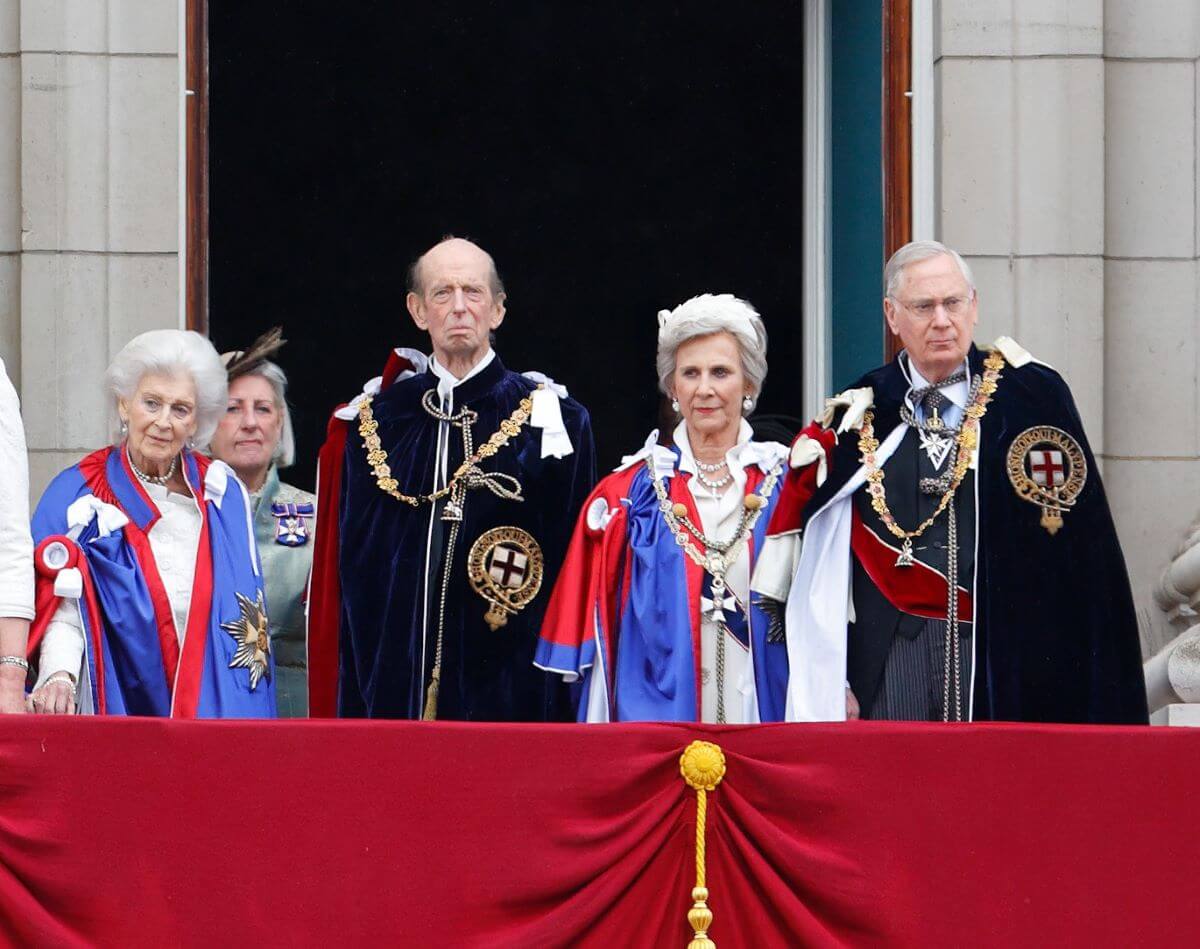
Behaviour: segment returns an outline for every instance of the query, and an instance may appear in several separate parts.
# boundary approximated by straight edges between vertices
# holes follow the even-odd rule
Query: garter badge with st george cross
[[[240,614],[237,619],[222,623],[220,627],[232,636],[237,647],[235,655],[229,663],[229,668],[245,668],[249,670],[251,691],[255,690],[260,680],[265,677],[270,682],[271,672],[270,663],[271,647],[268,618],[266,614],[263,593],[259,589],[256,600],[252,601],[240,592],[236,594]]]
[[[1063,515],[1071,509],[1087,480],[1087,466],[1082,448],[1070,434],[1053,426],[1035,426],[1019,434],[1010,446],[1007,457],[1007,469],[1010,481],[1019,497],[1042,508],[1041,526],[1053,536],[1063,525]]]
[[[467,561],[467,569],[472,588],[490,604],[484,618],[491,629],[496,630],[505,625],[509,616],[514,615],[532,600],[540,590],[544,571],[544,558],[539,544],[527,531],[514,527],[497,527],[482,534],[471,547]]]
[[[309,539],[308,521],[313,517],[315,509],[313,503],[291,503],[273,502],[270,510],[276,521],[275,542],[283,546],[298,547],[306,545]]]

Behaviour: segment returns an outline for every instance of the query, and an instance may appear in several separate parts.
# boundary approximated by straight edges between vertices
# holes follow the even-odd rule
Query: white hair
[[[192,439],[196,445],[208,444],[226,408],[227,398],[227,375],[219,356],[209,340],[197,332],[172,329],[158,329],[140,334],[124,346],[113,359],[106,372],[106,384],[115,400],[131,400],[145,375],[156,374],[168,376],[186,375],[193,382],[196,392],[196,431]]]
[[[907,243],[896,251],[886,263],[884,273],[885,296],[895,299],[895,295],[900,290],[905,270],[909,265],[944,255],[949,256],[955,261],[971,291],[975,292],[975,286],[970,268],[958,252],[936,241],[926,240]]]
[[[671,396],[671,381],[675,371],[677,350],[684,343],[692,339],[724,332],[730,333],[738,344],[743,371],[751,388],[750,397],[754,403],[760,395],[767,372],[767,335],[762,320],[752,305],[730,294],[702,294],[688,300],[672,310],[660,310],[657,358],[658,387],[665,394]]]
[[[276,408],[282,419],[281,432],[271,460],[281,469],[289,467],[295,462],[295,443],[292,422],[286,396],[287,378],[281,367],[270,361],[264,360],[254,368],[238,377],[258,376],[266,380],[271,386],[274,392]]]

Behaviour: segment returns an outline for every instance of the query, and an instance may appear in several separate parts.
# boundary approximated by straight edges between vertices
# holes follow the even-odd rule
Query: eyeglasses
[[[920,300],[911,304],[906,303],[894,297],[890,298],[900,306],[908,310],[920,319],[925,320],[933,318],[940,306],[951,316],[959,316],[966,312],[974,296],[973,292],[965,296],[952,296],[939,300]]]

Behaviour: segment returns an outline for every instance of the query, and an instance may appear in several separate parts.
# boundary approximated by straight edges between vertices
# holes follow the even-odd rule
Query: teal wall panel
[[[883,253],[882,128],[882,3],[878,0],[831,0],[830,114],[830,226],[831,384],[838,390],[883,361],[882,269]]]

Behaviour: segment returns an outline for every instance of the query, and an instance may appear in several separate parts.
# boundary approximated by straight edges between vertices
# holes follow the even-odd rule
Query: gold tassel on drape
[[[696,885],[692,892],[693,906],[688,913],[688,921],[694,931],[694,936],[687,949],[716,949],[714,941],[707,935],[713,921],[713,915],[707,904],[708,892],[706,885],[705,834],[707,804],[706,793],[715,789],[725,776],[726,764],[724,755],[718,744],[702,741],[693,741],[680,757],[680,770],[686,784],[697,791],[696,834]]]

